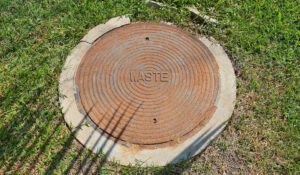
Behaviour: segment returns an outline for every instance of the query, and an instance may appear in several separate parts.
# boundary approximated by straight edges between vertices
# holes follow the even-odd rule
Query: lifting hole
[[[153,120],[153,123],[157,123],[157,119],[155,117]]]
[[[149,41],[149,37],[144,38],[148,41]]]

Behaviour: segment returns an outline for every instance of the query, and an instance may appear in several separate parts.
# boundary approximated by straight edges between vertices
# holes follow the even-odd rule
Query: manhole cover
[[[75,81],[76,90],[79,94],[77,102],[78,107],[84,110],[97,126],[112,138],[150,148],[163,147],[175,143],[181,142],[196,133],[212,116],[216,109],[215,104],[219,90],[218,66],[214,57],[205,45],[196,38],[177,28],[163,24],[149,23],[138,23],[128,25],[112,30],[99,38],[86,53],[77,69]]]
[[[60,78],[59,91],[61,95],[59,98],[66,123],[70,126],[77,140],[95,153],[105,153],[108,160],[116,161],[124,165],[143,163],[142,166],[160,166],[175,162],[196,155],[205,149],[209,144],[225,127],[234,110],[236,89],[234,72],[231,62],[222,47],[212,38],[201,37],[197,38],[176,27],[170,25],[153,23],[137,23],[131,24],[128,16],[122,16],[111,19],[104,24],[100,24],[89,31],[72,51],[66,61]]]

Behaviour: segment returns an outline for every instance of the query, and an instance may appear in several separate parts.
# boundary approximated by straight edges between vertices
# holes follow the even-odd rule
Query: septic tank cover
[[[157,23],[135,23],[131,24],[128,17],[124,16],[111,19],[105,24],[101,24],[90,31],[73,51],[66,61],[61,77],[60,90],[65,97],[60,97],[66,122],[72,126],[78,140],[83,144],[95,152],[106,152],[109,159],[118,161],[123,164],[134,163],[138,160],[145,161],[144,165],[163,165],[176,162],[180,159],[197,154],[223,129],[233,110],[235,95],[235,80],[233,70],[230,61],[220,45],[205,38],[198,38],[174,26]]]

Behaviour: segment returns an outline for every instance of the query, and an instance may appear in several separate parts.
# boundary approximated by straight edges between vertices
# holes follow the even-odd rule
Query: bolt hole
[[[149,41],[149,37],[144,38],[148,41]]]
[[[157,119],[155,117],[153,120],[153,123],[157,123]]]

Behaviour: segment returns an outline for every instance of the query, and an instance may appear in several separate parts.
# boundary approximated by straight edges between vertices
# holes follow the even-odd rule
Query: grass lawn
[[[289,0],[262,0],[258,1],[244,0],[206,0],[194,2],[190,0],[172,0],[160,1],[177,8],[172,11],[166,8],[160,10],[147,8],[140,0],[93,1],[83,0],[76,1],[68,0],[27,0],[0,0],[0,174],[66,174],[70,173],[107,174],[175,174],[180,173],[189,174],[196,173],[219,174],[227,173],[248,174],[300,174],[300,154],[299,89],[300,23],[299,18],[300,8],[299,1]],[[142,168],[138,166],[122,166],[112,162],[105,162],[102,156],[96,155],[85,149],[78,143],[65,124],[58,100],[58,80],[65,60],[70,51],[91,28],[113,17],[120,16],[128,13],[132,21],[164,21],[171,22],[192,33],[205,36],[213,36],[223,46],[230,57],[234,65],[237,78],[237,101],[235,110],[231,120],[223,133],[201,154],[192,159],[164,167],[156,167]],[[202,23],[193,17],[184,7],[193,3],[200,11],[218,20],[219,24]]]

